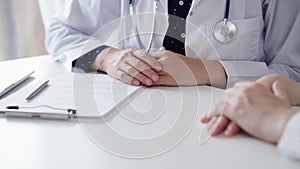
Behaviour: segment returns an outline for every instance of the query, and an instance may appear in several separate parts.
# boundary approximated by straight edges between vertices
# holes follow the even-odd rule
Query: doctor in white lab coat
[[[229,20],[237,24],[238,32],[236,39],[227,44],[220,43],[215,40],[212,33],[215,23],[223,19],[226,0],[193,0],[186,18],[185,31],[180,34],[184,39],[185,54],[180,54],[167,50],[157,50],[163,46],[166,33],[169,29],[169,17],[168,0],[158,0],[158,13],[155,20],[156,24],[154,40],[149,53],[142,50],[143,46],[147,46],[152,32],[153,0],[134,0],[134,16],[142,45],[137,42],[135,27],[130,17],[128,0],[72,0],[65,12],[54,18],[47,32],[46,43],[49,52],[55,60],[62,62],[70,70],[74,68],[81,68],[86,71],[95,70],[104,72],[113,77],[133,85],[168,85],[172,86],[181,85],[210,85],[223,88],[231,86],[237,82],[245,80],[255,80],[264,75],[275,73],[282,74],[300,82],[300,1],[296,0],[231,0]],[[121,28],[121,38],[108,45],[106,41],[116,28]],[[97,55],[93,58],[83,59],[90,55]],[[186,3],[187,1],[178,0],[178,3]]]

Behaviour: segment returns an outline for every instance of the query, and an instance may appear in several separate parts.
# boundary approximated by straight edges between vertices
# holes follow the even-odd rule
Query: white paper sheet
[[[14,105],[20,106],[22,107],[46,105],[58,108],[69,109],[76,109],[79,115],[88,116],[103,116],[112,111],[116,111],[120,106],[143,87],[139,87],[131,86],[117,80],[113,79],[106,75],[94,74],[68,73],[44,79],[45,80],[50,80],[49,85],[45,90],[30,102],[25,101],[26,96],[43,82],[37,82],[25,89],[4,100],[0,105],[1,111],[5,106]],[[40,111],[51,112],[51,109],[44,107],[29,109],[35,111]]]

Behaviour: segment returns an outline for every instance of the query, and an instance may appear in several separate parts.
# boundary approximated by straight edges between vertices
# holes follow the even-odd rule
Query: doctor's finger
[[[129,59],[125,62],[136,69],[140,72],[142,73],[148,78],[155,82],[158,81],[159,77],[157,73],[150,67],[146,64],[140,60],[134,57]]]
[[[148,65],[152,68],[156,70],[157,71],[161,71],[162,69],[162,65],[152,56],[148,53],[142,50],[138,50],[133,53],[138,59],[139,59]]]
[[[159,80],[156,82],[155,81],[155,85],[164,86],[178,86],[178,84],[176,80],[170,76],[166,75],[167,76],[160,76]]]
[[[142,73],[134,67],[126,63],[122,65],[119,69],[123,70],[125,72],[132,77],[133,77],[145,85],[150,86],[153,84],[152,80],[148,78]]]
[[[125,72],[121,70],[116,70],[115,74],[115,78],[116,78],[128,84],[138,86],[140,85],[140,82],[134,78],[129,75]]]

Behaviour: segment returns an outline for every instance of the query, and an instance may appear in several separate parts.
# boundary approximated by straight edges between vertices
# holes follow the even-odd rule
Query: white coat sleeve
[[[278,146],[279,151],[286,156],[295,159],[300,160],[300,112],[299,112],[293,116],[289,121],[281,138],[277,146]]]
[[[105,45],[105,39],[109,37],[110,32],[100,32],[110,27],[114,27],[114,22],[120,18],[121,6],[121,0],[71,0],[70,4],[69,4],[67,9],[62,13],[57,15],[52,21],[46,33],[46,47],[48,51],[56,61],[62,62],[71,72],[72,68],[72,62],[84,54],[100,46]]]
[[[228,78],[227,86],[229,87],[233,86],[237,82],[247,80],[255,80],[265,75],[270,74],[279,74],[284,75],[293,79],[300,82],[300,37],[299,39],[300,31],[300,0],[277,0],[275,1],[265,0],[263,10],[264,8],[264,19],[265,23],[263,37],[264,35],[264,45],[265,59],[260,62],[246,61],[221,61],[221,65],[222,64],[227,74]]]

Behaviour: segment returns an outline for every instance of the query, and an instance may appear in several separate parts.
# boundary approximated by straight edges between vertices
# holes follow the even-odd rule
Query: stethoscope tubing
[[[151,34],[147,48],[144,46],[139,35],[138,27],[137,26],[134,16],[134,0],[129,0],[129,6],[130,14],[134,29],[136,36],[137,41],[140,47],[146,50],[146,52],[150,52],[154,39],[155,30],[156,22],[156,18],[158,7],[158,1],[160,0],[153,0],[153,11],[154,15],[153,16],[153,21]]]
[[[215,39],[216,40],[220,43],[225,44],[229,43],[234,40],[237,35],[238,31],[237,27],[234,22],[229,21],[230,10],[231,0],[226,0],[225,6],[224,17],[221,21],[216,23],[213,30],[213,34]],[[156,22],[156,18],[158,7],[158,1],[160,0],[153,0],[153,14],[154,12],[153,19],[152,30],[148,45],[147,46],[147,47],[144,46],[141,40],[136,22],[134,16],[134,0],[129,0],[129,7],[131,18],[136,36],[137,42],[139,44],[140,48],[142,48],[146,50],[146,52],[149,52],[153,43],[154,39],[155,30]],[[226,35],[221,35],[224,38],[220,38],[220,33],[216,31],[217,25],[221,22],[223,22],[223,27],[226,27],[227,29],[231,28],[230,30],[233,35],[229,40],[223,40],[226,39],[225,36]],[[218,33],[218,37],[217,35]]]
[[[226,4],[224,14],[224,20],[227,19],[228,21],[229,17],[230,9],[230,4],[231,4],[230,0],[226,0]]]

